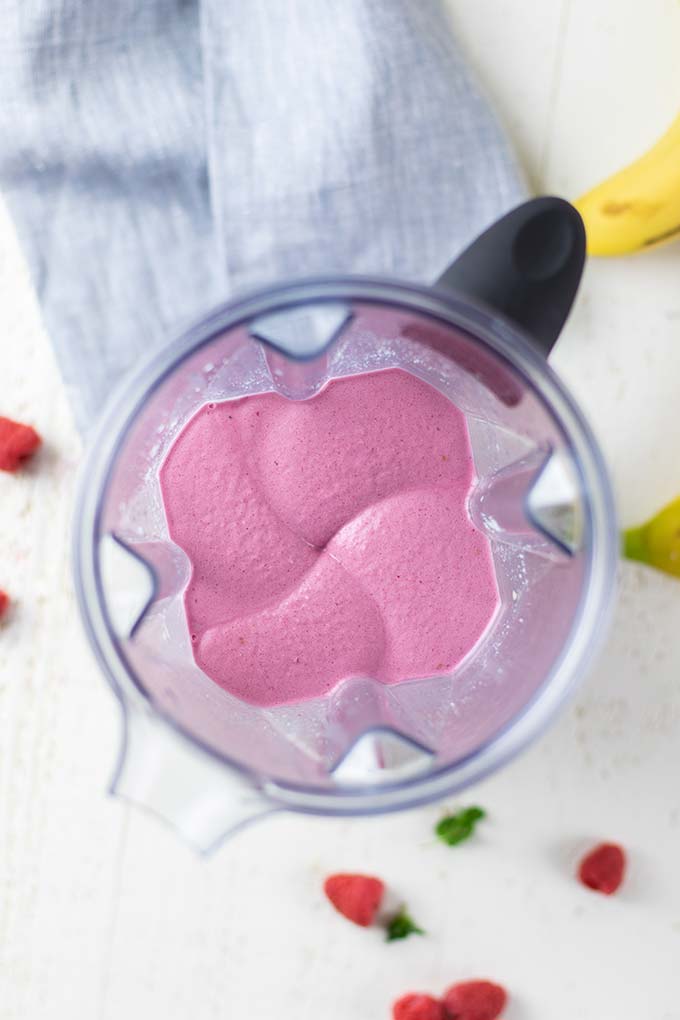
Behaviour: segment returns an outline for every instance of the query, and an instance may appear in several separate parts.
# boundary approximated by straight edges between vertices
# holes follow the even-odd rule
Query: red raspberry
[[[504,988],[487,980],[474,980],[455,984],[450,987],[443,997],[445,1020],[495,1020],[502,1014],[507,1002],[507,994]]]
[[[623,881],[626,864],[625,852],[618,844],[602,843],[589,852],[581,861],[578,872],[578,876],[581,882],[589,888],[609,896],[617,891]]]
[[[324,884],[325,894],[336,909],[348,919],[359,926],[368,927],[373,923],[383,897],[385,887],[382,881],[374,877],[352,874],[337,874],[327,878]]]
[[[14,472],[21,466],[23,461],[30,457],[41,444],[41,436],[31,427],[0,416],[0,469],[10,472]]]
[[[393,1005],[393,1020],[444,1020],[445,1016],[443,1004],[430,995],[419,993],[408,993],[396,1001]]]
[[[10,603],[10,599],[6,592],[0,589],[0,621],[4,617],[9,607]]]

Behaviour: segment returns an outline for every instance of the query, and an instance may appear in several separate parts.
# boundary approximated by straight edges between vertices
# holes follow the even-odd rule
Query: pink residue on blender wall
[[[498,594],[488,540],[471,524],[466,501],[475,477],[465,416],[436,389],[399,368],[334,379],[310,400],[292,401],[272,392],[203,406],[186,425],[170,449],[159,474],[170,537],[188,554],[193,572],[185,594],[186,616],[197,664],[214,681],[239,698],[265,707],[322,696],[347,677],[370,676],[385,684],[450,672],[478,641],[496,611]]]

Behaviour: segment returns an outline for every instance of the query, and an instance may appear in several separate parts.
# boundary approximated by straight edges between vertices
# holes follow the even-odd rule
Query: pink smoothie
[[[496,611],[498,594],[488,542],[467,516],[467,499],[474,477],[467,426],[463,414],[435,388],[402,370],[390,369],[333,380],[309,401],[291,401],[273,392],[203,406],[180,432],[161,467],[160,482],[170,536],[188,554],[193,572],[185,594],[185,611],[197,664],[216,683],[243,700],[265,707],[321,697],[346,678],[368,675],[385,684],[450,672],[478,641]]]

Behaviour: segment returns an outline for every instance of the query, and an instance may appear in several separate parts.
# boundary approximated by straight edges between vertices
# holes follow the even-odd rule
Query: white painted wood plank
[[[511,136],[532,183],[537,186],[549,120],[551,99],[562,46],[561,28],[566,0],[553,0],[543,3],[531,3],[527,0],[476,0],[472,3],[461,0],[450,0],[446,5],[450,13],[452,26],[464,54],[468,57],[482,88],[494,105],[503,123]]]
[[[0,1014],[3,1020],[48,1017],[85,1017],[97,1014],[108,928],[111,923],[123,811],[111,809],[103,795],[116,737],[116,709],[85,647],[71,589],[68,543],[74,478],[81,449],[47,341],[41,329],[23,265],[4,210],[0,216],[0,412],[33,422],[47,442],[30,469],[14,477],[0,473],[0,586],[9,590],[15,603],[10,618],[0,631]]]
[[[680,419],[677,413],[680,371],[680,245],[613,260],[590,260],[578,304],[552,359],[590,415],[613,471],[622,518],[629,523],[642,519],[680,491]],[[551,117],[543,188],[573,198],[642,153],[664,132],[680,108],[680,6],[672,0],[652,0],[648,2],[590,3],[586,0],[571,0],[563,45],[562,74]]]

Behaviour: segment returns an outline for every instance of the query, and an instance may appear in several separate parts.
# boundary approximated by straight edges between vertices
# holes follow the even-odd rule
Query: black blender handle
[[[558,337],[571,308],[580,282],[585,259],[585,231],[581,217],[575,208],[563,199],[545,196],[530,200],[513,209],[484,232],[448,267],[435,283],[434,287],[451,289],[479,300],[522,328],[546,357]]]

